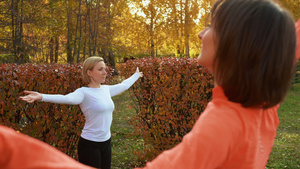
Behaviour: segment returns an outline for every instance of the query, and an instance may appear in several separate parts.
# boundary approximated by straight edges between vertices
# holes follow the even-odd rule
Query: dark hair
[[[225,94],[230,101],[241,103],[243,107],[247,107],[258,106],[263,108],[267,108],[275,106],[283,100],[290,86],[293,75],[294,69],[293,63],[295,58],[296,36],[293,18],[291,17],[290,13],[273,2],[266,0],[218,0],[213,7],[211,13],[211,22],[216,34],[217,49],[214,64],[214,74],[217,82],[224,90]]]

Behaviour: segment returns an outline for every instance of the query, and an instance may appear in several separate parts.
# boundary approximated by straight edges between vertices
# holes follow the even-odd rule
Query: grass
[[[127,169],[137,167],[138,162],[136,156],[135,158],[134,151],[142,148],[143,144],[143,140],[139,137],[134,134],[133,128],[130,124],[131,117],[135,114],[135,110],[133,107],[133,103],[129,95],[129,90],[121,94],[112,98],[115,104],[115,110],[113,114],[113,121],[111,129],[112,135],[112,169]]]
[[[290,169],[300,169],[300,84],[294,84],[290,90],[285,100],[281,105],[279,109],[278,114],[280,120],[280,124],[277,131],[277,135],[274,144],[266,169],[281,169],[285,168]],[[133,134],[133,127],[129,123],[130,119],[135,113],[132,102],[129,96],[129,91],[127,91],[113,98],[115,105],[115,109],[113,117],[112,132],[112,169],[127,169],[140,166],[141,168],[145,164],[138,163],[133,151],[143,148],[143,141],[140,137]]]
[[[274,144],[273,150],[272,150],[268,164],[266,168],[269,169],[281,169],[285,168],[290,169],[300,169],[300,83],[293,85],[288,94],[285,100],[281,105],[278,111],[279,121],[280,119],[280,124],[277,131],[277,135]]]

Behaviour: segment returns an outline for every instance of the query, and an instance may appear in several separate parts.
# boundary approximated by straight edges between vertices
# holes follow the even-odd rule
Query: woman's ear
[[[92,74],[91,70],[87,70],[87,74],[89,77],[93,75],[90,74]]]

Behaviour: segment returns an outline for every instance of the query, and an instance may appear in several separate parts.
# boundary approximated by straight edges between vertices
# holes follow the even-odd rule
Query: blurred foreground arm
[[[23,134],[19,133],[12,129],[5,126],[0,125],[0,152],[1,156],[0,161],[0,169],[26,168],[30,168],[57,169],[92,169],[92,167],[87,166],[80,163],[58,150],[43,142]]]

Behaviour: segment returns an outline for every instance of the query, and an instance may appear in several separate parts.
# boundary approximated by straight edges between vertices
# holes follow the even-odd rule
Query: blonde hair
[[[88,70],[92,71],[94,67],[98,62],[103,61],[105,60],[101,57],[97,56],[92,56],[88,58],[84,61],[82,71],[82,75],[83,81],[87,84],[89,84],[91,80],[92,79],[88,76],[87,72]]]

